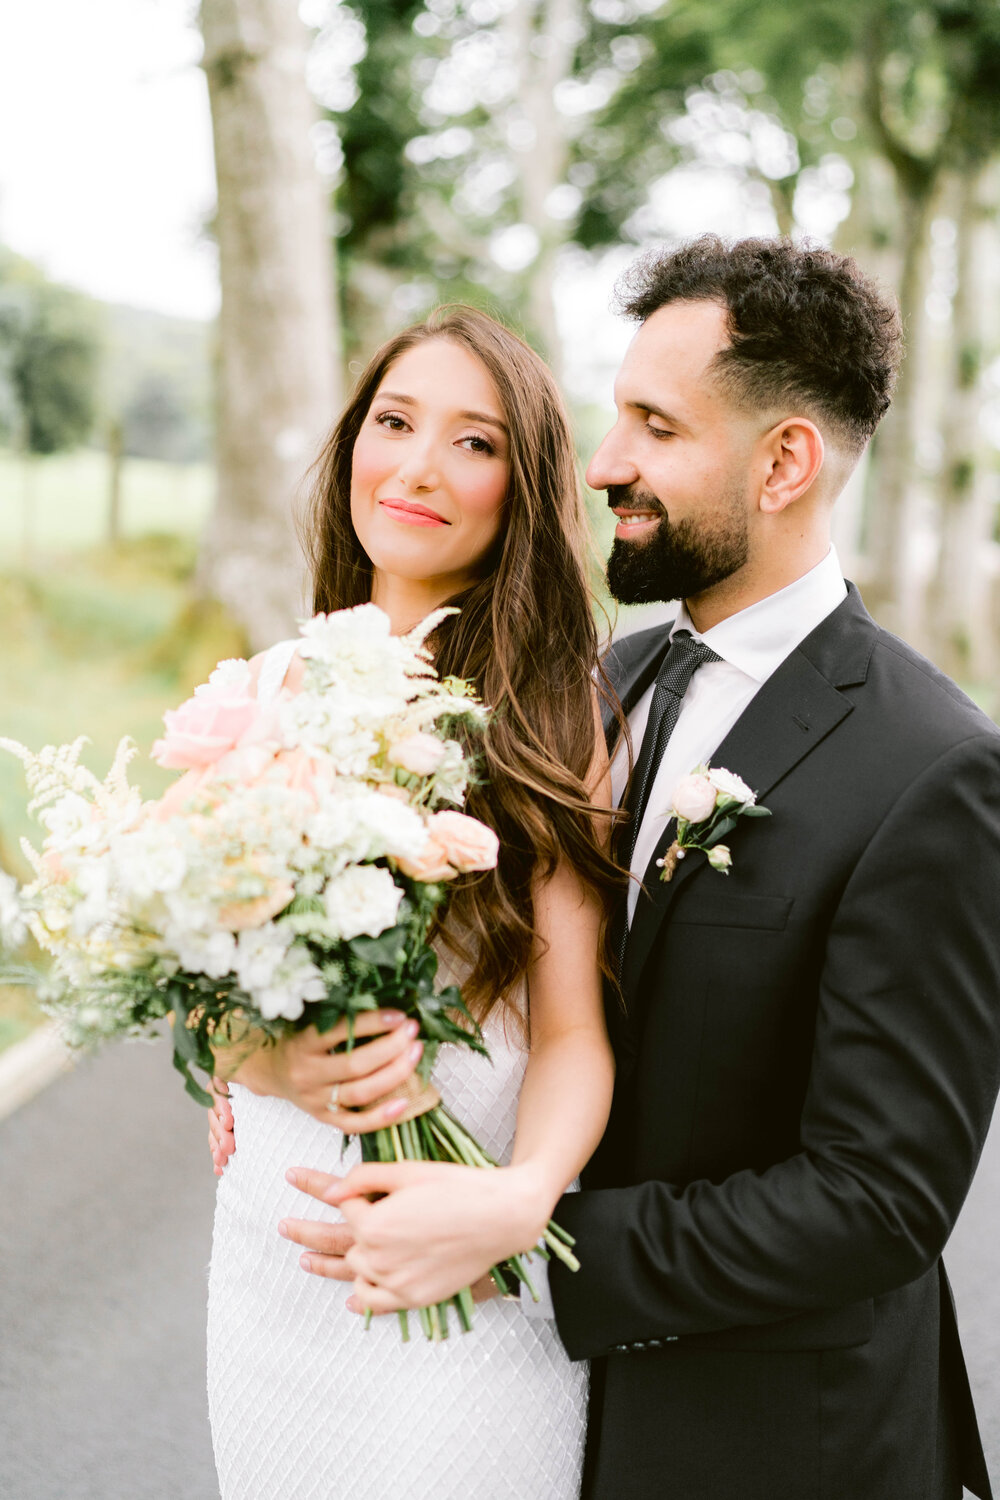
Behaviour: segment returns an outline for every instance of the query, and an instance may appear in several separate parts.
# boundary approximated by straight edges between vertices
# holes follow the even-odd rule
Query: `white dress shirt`
[[[632,858],[631,871],[641,881],[665,829],[675,784],[701,764],[709,761],[761,687],[798,645],[842,603],[848,590],[833,546],[823,560],[800,579],[701,633],[697,631],[682,603],[669,635],[683,629],[712,648],[722,660],[703,665],[695,671],[683,698],[679,716],[654,778]],[[541,1299],[536,1305],[522,1286],[520,1304],[530,1318],[554,1317],[546,1263],[535,1260],[531,1272]],[[629,715],[634,757],[638,758],[656,683],[652,683]],[[611,764],[612,792],[616,806],[622,801],[629,763],[624,746],[620,745]],[[628,895],[628,918],[631,923],[638,897],[638,882],[632,881]],[[739,775],[739,766],[726,767]]]
[[[682,702],[679,716],[654,778],[632,858],[631,871],[641,881],[666,827],[674,788],[679,780],[701,764],[709,761],[764,683],[799,644],[845,599],[847,590],[835,549],[831,548],[823,561],[795,582],[726,619],[703,633],[697,631],[682,603],[669,635],[684,629],[713,649],[722,660],[701,665],[693,675]],[[629,715],[634,757],[638,758],[656,683],[652,683]],[[616,806],[622,800],[628,768],[625,747],[619,746],[612,764],[612,791]],[[633,880],[628,893],[628,918],[631,923],[638,897],[638,884]]]

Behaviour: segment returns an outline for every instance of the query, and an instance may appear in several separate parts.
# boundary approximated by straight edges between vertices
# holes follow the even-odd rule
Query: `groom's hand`
[[[314,1196],[340,1208],[356,1239],[343,1258],[355,1281],[354,1309],[383,1313],[442,1302],[465,1286],[474,1286],[481,1297],[495,1292],[483,1279],[491,1266],[511,1254],[530,1249],[539,1239],[550,1212],[536,1176],[526,1166],[488,1171],[441,1163],[404,1162],[388,1164],[368,1163],[351,1171],[345,1178],[332,1180]]]
[[[278,1224],[278,1232],[285,1238],[304,1247],[307,1252],[300,1257],[300,1266],[312,1274],[349,1283],[355,1279],[354,1273],[346,1264],[345,1256],[354,1244],[354,1232],[346,1223],[332,1223],[324,1221],[285,1218]],[[323,1172],[297,1168],[286,1173],[287,1180],[323,1203],[323,1193],[342,1179]]]

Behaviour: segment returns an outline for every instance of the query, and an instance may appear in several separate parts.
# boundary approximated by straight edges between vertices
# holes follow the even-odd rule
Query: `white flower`
[[[266,1019],[282,1018],[293,1021],[301,1016],[306,1001],[322,1000],[326,994],[326,986],[320,971],[309,959],[305,950],[296,946],[291,949],[285,962],[280,965],[270,983],[250,990],[251,1000]]]
[[[469,767],[461,744],[454,740],[448,740],[443,743],[444,755],[441,763],[435,772],[433,782],[435,799],[442,800],[458,805],[463,802],[468,785],[469,775]]]
[[[395,924],[403,891],[394,882],[388,870],[370,865],[352,866],[328,883],[324,897],[328,917],[339,938],[349,939],[363,934],[374,937]]]
[[[220,661],[211,673],[207,683],[195,687],[195,696],[204,696],[209,689],[235,689],[249,692],[251,680],[250,664],[244,659],[233,658]]]
[[[232,934],[225,931],[216,931],[211,933],[175,932],[172,936],[171,944],[184,969],[194,973],[201,973],[212,979],[222,979],[234,971],[237,957],[237,944]]]
[[[0,871],[0,949],[17,950],[27,939],[27,926],[19,897],[18,885],[14,877]]]
[[[723,768],[709,768],[707,774],[712,784],[723,797],[730,798],[744,806],[751,806],[755,804],[756,799],[755,795],[742,779],[733,773]]]
[[[696,772],[681,778],[675,786],[672,799],[672,809],[678,818],[690,823],[698,823],[710,817],[715,810],[717,791],[715,786],[707,776]]]
[[[414,808],[365,787],[327,798],[306,826],[309,848],[322,853],[322,861],[330,875],[337,874],[347,866],[386,857],[415,858],[423,851],[428,837],[424,819]]]
[[[145,901],[154,895],[179,890],[187,872],[187,858],[175,831],[167,823],[151,824],[113,839],[112,850],[117,882],[139,900]]]
[[[283,932],[272,921],[258,928],[245,929],[240,933],[236,943],[235,971],[242,988],[251,994],[270,985],[290,946],[292,936]]]

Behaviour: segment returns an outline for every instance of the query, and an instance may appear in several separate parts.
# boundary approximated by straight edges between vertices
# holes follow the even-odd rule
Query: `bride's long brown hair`
[[[622,889],[623,877],[606,852],[606,818],[595,815],[586,783],[594,763],[597,733],[594,706],[598,640],[587,576],[587,528],[567,413],[550,371],[519,337],[475,309],[459,306],[439,309],[426,320],[387,341],[371,359],[316,463],[306,540],[314,578],[314,610],[327,612],[363,603],[372,597],[373,567],[350,522],[351,462],[355,441],[386,372],[406,351],[430,339],[446,340],[470,350],[494,382],[509,433],[510,473],[504,525],[478,582],[451,600],[461,611],[441,624],[431,641],[438,672],[469,678],[493,712],[485,738],[481,780],[470,790],[466,809],[496,830],[501,843],[497,870],[458,879],[453,886],[443,936],[456,955],[473,965],[462,994],[479,1020],[513,988],[528,966],[534,939],[532,881],[564,859],[606,903]]]

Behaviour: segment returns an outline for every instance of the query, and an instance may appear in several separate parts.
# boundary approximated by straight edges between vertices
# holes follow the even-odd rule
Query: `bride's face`
[[[438,338],[423,342],[400,356],[386,371],[355,441],[352,460],[351,513],[354,529],[377,574],[435,584],[446,598],[477,579],[501,529],[510,473],[509,442],[503,413],[493,381],[481,362],[463,346]]]

